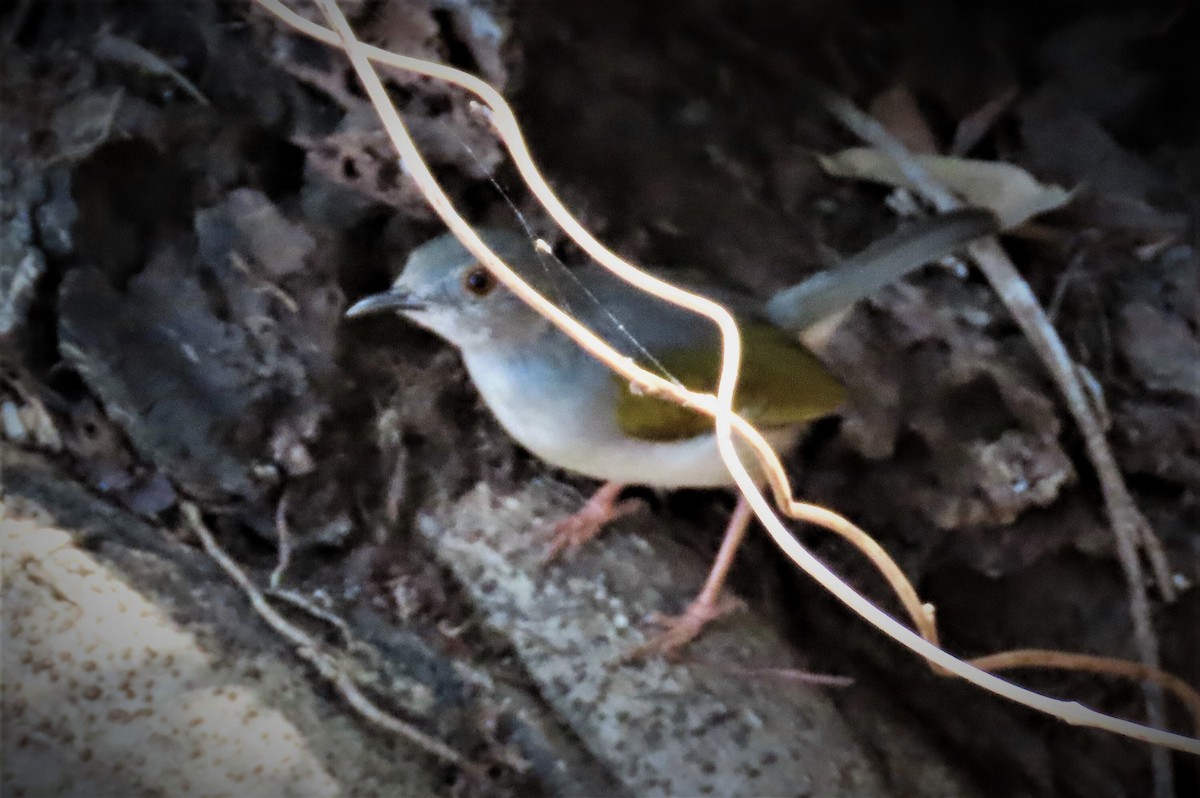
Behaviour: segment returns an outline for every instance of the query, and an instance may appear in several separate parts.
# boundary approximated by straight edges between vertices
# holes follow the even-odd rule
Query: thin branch
[[[113,34],[105,27],[97,35],[95,54],[99,58],[140,68],[151,75],[168,78],[199,104],[206,106],[212,104],[195,84],[161,57],[133,40]]]
[[[285,486],[277,505],[274,520],[277,537],[277,562],[269,577],[270,590],[277,591],[281,589],[283,576],[290,564],[292,549],[290,529],[287,520],[287,506],[288,494]]]
[[[408,740],[421,749],[468,772],[478,774],[478,768],[444,743],[381,709],[362,693],[352,678],[338,663],[335,658],[324,652],[317,641],[279,614],[247,575],[217,543],[202,519],[198,509],[192,502],[184,502],[180,505],[185,519],[210,557],[218,564],[241,590],[259,617],[273,630],[293,645],[296,655],[307,662],[367,721],[378,727]]]
[[[1160,657],[1138,553],[1139,540],[1145,547],[1155,572],[1159,589],[1167,601],[1174,600],[1174,590],[1165,556],[1147,521],[1139,512],[1127,488],[1092,405],[1078,378],[1077,367],[1029,286],[994,238],[974,242],[968,249],[981,270],[1050,373],[1083,436],[1087,451],[1100,482],[1107,512],[1116,541],[1116,552],[1129,589],[1129,604],[1139,661],[1149,670],[1160,671]],[[942,213],[962,206],[962,202],[931,176],[898,139],[873,118],[842,96],[823,88],[817,92],[832,115],[861,138],[893,159],[913,190],[921,194]],[[1161,687],[1151,680],[1142,684],[1150,724],[1162,727],[1166,724],[1165,703]],[[1163,751],[1151,751],[1157,796],[1165,798],[1173,792],[1170,760]]]
[[[971,662],[981,668],[992,671],[1016,668],[1049,668],[1112,675],[1134,680],[1154,682],[1164,689],[1170,691],[1192,716],[1194,733],[1200,737],[1200,693],[1176,675],[1160,670],[1148,668],[1141,664],[1107,657],[1050,650],[1019,649],[1001,652],[983,657],[972,658]]]

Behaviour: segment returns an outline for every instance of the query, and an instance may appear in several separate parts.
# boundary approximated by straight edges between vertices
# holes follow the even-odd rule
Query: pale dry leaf
[[[970,205],[987,208],[998,214],[1005,229],[1010,229],[1037,215],[1062,207],[1072,199],[1074,193],[1056,185],[1041,183],[1023,169],[1012,164],[936,155],[914,155],[913,159],[928,171],[932,178],[961,196]],[[893,160],[886,154],[874,148],[848,148],[831,156],[818,156],[822,168],[833,176],[864,180],[899,187],[914,188]]]

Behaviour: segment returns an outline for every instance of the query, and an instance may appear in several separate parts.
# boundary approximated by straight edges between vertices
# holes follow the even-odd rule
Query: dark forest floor
[[[509,441],[476,396],[454,352],[432,336],[391,318],[345,323],[348,302],[388,284],[410,250],[442,229],[402,174],[348,66],[338,54],[291,34],[248,3],[37,0],[0,7],[0,395],[5,513],[4,796],[254,790],[322,794],[758,794],[1147,796],[1151,774],[1146,746],[1050,721],[937,677],[815,588],[763,540],[751,540],[732,576],[749,609],[720,621],[679,666],[617,664],[653,610],[678,611],[697,588],[732,501],[719,491],[646,496],[647,506],[565,564],[539,569],[537,530],[592,489],[587,481],[546,467]],[[399,52],[449,62],[483,76],[510,97],[548,179],[600,239],[639,262],[700,268],[764,296],[868,244],[897,226],[888,190],[827,176],[814,158],[855,144],[788,75],[816,77],[856,100],[912,145],[1016,165],[1075,192],[1072,202],[1003,240],[1073,354],[1101,387],[1123,476],[1167,550],[1179,597],[1152,610],[1166,668],[1200,685],[1200,292],[1200,15],[1190,3],[866,3],[523,3],[343,2],[362,38]],[[1125,587],[1097,486],[1078,434],[1029,346],[981,278],[932,267],[864,304],[840,329],[824,358],[851,391],[842,413],[815,424],[789,462],[800,495],[841,511],[877,536],[937,610],[947,648],[967,656],[1026,646],[1134,657]],[[64,546],[109,569],[201,642],[212,662],[153,697],[142,721],[121,702],[144,662],[101,688],[82,673],[38,666],[59,634],[63,664],[79,641],[37,613],[64,590],[28,564]],[[482,766],[472,778],[363,725],[258,620],[182,524],[182,503],[196,504],[223,547],[264,587],[277,563],[281,524],[291,549],[284,585],[344,621],[346,635],[297,613],[381,703]],[[388,88],[445,187],[472,221],[512,225],[518,207],[541,235],[561,243],[460,91],[396,73]],[[241,684],[294,727],[312,760],[222,783],[148,764],[195,750],[176,711],[199,683]],[[1137,686],[1081,675],[1019,674],[1021,683],[1134,720],[1145,716]],[[844,545],[805,531],[815,551],[888,608],[893,604],[868,567]],[[748,666],[797,666],[854,677],[849,689],[803,687],[735,673]],[[1200,792],[1196,760],[1174,757],[1177,795]],[[231,744],[252,762],[292,758],[247,742]],[[249,716],[221,714],[213,722],[236,741]],[[1189,718],[1172,706],[1173,729],[1187,730]]]

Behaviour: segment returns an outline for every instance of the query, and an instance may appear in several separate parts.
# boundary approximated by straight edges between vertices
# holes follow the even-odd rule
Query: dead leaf
[[[1014,86],[1010,86],[961,119],[956,129],[950,151],[951,155],[960,156],[971,151],[983,138],[1010,107],[1019,95],[1018,89]]]
[[[1139,301],[1128,305],[1121,310],[1122,325],[1119,342],[1125,356],[1139,381],[1151,390],[1185,395],[1200,399],[1200,340],[1180,315],[1162,311],[1146,302]]]
[[[928,171],[933,178],[962,197],[970,205],[987,208],[998,214],[1005,229],[1012,228],[1037,215],[1062,207],[1072,199],[1074,193],[1056,185],[1040,183],[1025,170],[1012,164],[935,155],[916,155],[912,158]],[[818,156],[822,168],[833,176],[864,180],[898,187],[913,188],[894,161],[886,154],[873,148],[851,148],[830,156]]]
[[[868,108],[869,113],[877,119],[913,153],[924,154],[934,154],[940,150],[935,137],[910,90],[903,84],[896,84],[875,96]]]

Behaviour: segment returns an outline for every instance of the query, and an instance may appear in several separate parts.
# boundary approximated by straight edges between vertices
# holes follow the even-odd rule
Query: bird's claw
[[[708,623],[731,613],[745,608],[745,603],[737,597],[724,593],[714,601],[699,598],[691,602],[682,614],[676,616],[654,613],[649,620],[651,624],[662,629],[645,643],[632,650],[626,658],[630,660],[644,659],[651,656],[660,656],[669,660],[677,660],[683,647],[696,638]]]
[[[604,527],[616,519],[632,513],[641,508],[642,503],[635,499],[618,502],[601,502],[594,499],[589,500],[576,512],[552,525],[549,535],[550,549],[542,562],[549,564],[557,559],[565,553],[572,553],[600,534]]]

